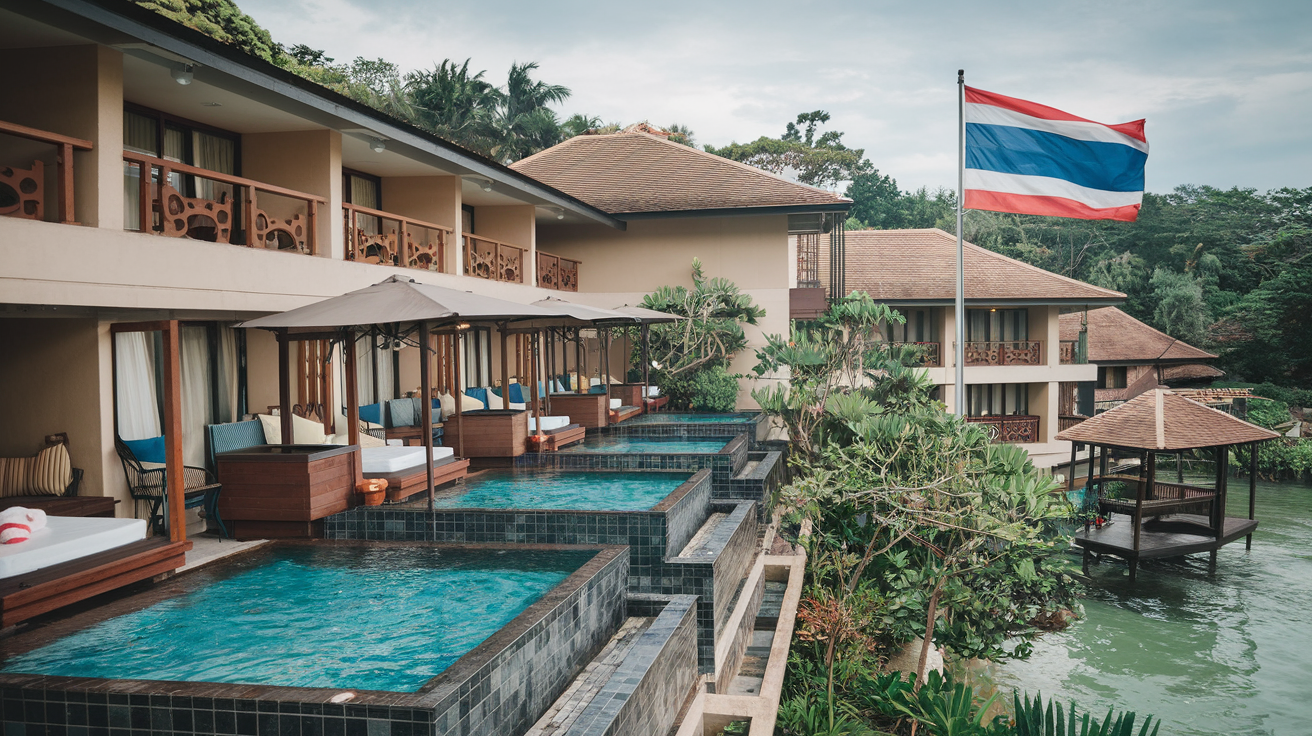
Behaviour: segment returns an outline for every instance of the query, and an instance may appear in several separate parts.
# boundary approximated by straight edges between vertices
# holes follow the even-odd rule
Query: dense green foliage
[[[1088,713],[1078,719],[1075,703],[1071,704],[1068,712],[1063,713],[1063,706],[1055,701],[1049,701],[1045,709],[1041,696],[1036,694],[1032,700],[1014,694],[1015,719],[1013,732],[1017,736],[1157,736],[1161,722],[1154,723],[1152,716],[1146,716],[1137,733],[1134,729],[1136,714],[1132,712],[1117,713],[1110,709],[1101,724]]]
[[[799,182],[821,187],[830,187],[871,170],[869,162],[865,159],[863,149],[849,149],[842,142],[843,132],[827,131],[817,135],[818,127],[830,119],[829,113],[818,109],[812,112],[799,114],[795,123],[788,123],[783,135],[778,138],[760,137],[755,141],[744,144],[733,142],[722,147],[704,146],[707,152],[745,163],[776,174],[793,173]]]
[[[179,23],[208,35],[219,41],[235,46],[245,52],[268,61],[274,61],[282,52],[269,33],[243,12],[230,0],[135,0],[136,4],[154,11]]]
[[[1285,478],[1300,478],[1306,475],[1312,475],[1312,439],[1302,438],[1282,438],[1260,444],[1258,452],[1258,474],[1272,479]],[[1280,401],[1261,399],[1254,399],[1249,402],[1247,420],[1255,424],[1270,429],[1275,429],[1289,422],[1291,417],[1288,405]],[[1232,463],[1242,471],[1249,467],[1252,458],[1245,447],[1232,448]],[[1296,395],[1307,392],[1288,392]]]
[[[692,261],[692,288],[681,286],[665,286],[645,296],[641,306],[685,318],[675,322],[651,325],[650,332],[651,379],[669,399],[672,407],[710,411],[732,411],[738,391],[737,377],[727,372],[731,359],[747,345],[743,324],[755,325],[766,313],[732,282],[723,278],[706,276],[698,259]],[[641,365],[643,357],[641,342],[634,340],[631,365]]]

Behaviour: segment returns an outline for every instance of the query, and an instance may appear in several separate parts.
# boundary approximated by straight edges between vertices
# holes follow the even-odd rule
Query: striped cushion
[[[9,497],[27,495],[30,476],[30,469],[34,458],[6,458],[0,460],[0,497]]]
[[[46,448],[31,460],[28,485],[28,492],[37,495],[61,495],[72,481],[72,472],[71,459],[65,445],[57,444]]]

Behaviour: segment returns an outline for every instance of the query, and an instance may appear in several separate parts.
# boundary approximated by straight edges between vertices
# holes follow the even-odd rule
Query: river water
[[[1074,702],[1102,717],[1111,706],[1161,718],[1161,736],[1241,735],[1304,736],[1312,733],[1312,485],[1258,482],[1257,529],[1250,552],[1241,541],[1221,548],[1216,574],[1208,576],[1208,554],[1141,564],[1137,584],[1129,585],[1125,563],[1110,559],[1090,567],[1092,582],[1084,602],[1086,617],[1063,632],[1042,637],[1029,661],[1004,663],[979,674],[1008,693],[1012,688]],[[1230,481],[1229,516],[1247,517],[1248,479]]]

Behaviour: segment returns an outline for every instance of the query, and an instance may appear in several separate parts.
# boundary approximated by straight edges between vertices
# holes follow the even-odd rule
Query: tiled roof
[[[952,301],[955,297],[956,263],[956,236],[939,229],[849,231],[845,234],[846,250],[845,286],[848,292],[864,291],[877,301]],[[965,242],[963,249],[965,277],[965,298],[976,303],[1005,300],[1096,302],[1123,301],[1124,294],[1056,274]],[[827,243],[822,242],[820,250],[820,272],[827,280],[829,253]]]
[[[1210,365],[1198,363],[1167,366],[1162,368],[1163,381],[1175,381],[1192,380],[1204,378],[1217,378],[1225,375],[1225,372]]]
[[[724,209],[846,205],[851,201],[821,189],[798,184],[756,168],[639,131],[602,135],[580,135],[512,164],[511,168],[613,215]]]
[[[1163,389],[1153,389],[1139,395],[1119,406],[1082,422],[1058,434],[1056,439],[1131,448],[1172,451],[1243,443],[1273,439],[1280,435]]]
[[[1088,310],[1088,360],[1093,363],[1124,362],[1139,362],[1143,363],[1197,361],[1213,359],[1217,356],[1183,342],[1153,328],[1115,307],[1104,307]],[[1060,315],[1061,340],[1077,340],[1082,313],[1076,312]]]

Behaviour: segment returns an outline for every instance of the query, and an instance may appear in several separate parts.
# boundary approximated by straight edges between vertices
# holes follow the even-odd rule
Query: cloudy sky
[[[782,134],[784,125],[802,111],[828,109],[848,146],[861,147],[880,170],[895,176],[902,188],[955,186],[956,69],[965,67],[970,85],[1058,107],[1108,124],[1146,117],[1149,142],[1148,190],[1162,192],[1184,183],[1266,188],[1312,186],[1312,2],[1293,0],[1010,2],[884,2],[848,0],[825,2],[625,2],[525,1],[439,3],[420,0],[238,0],[239,5],[284,44],[306,43],[342,61],[358,56],[387,58],[406,70],[467,57],[499,85],[511,61],[538,61],[541,79],[573,90],[561,113],[582,112],[612,122],[682,123],[692,128],[699,143],[723,144]]]

